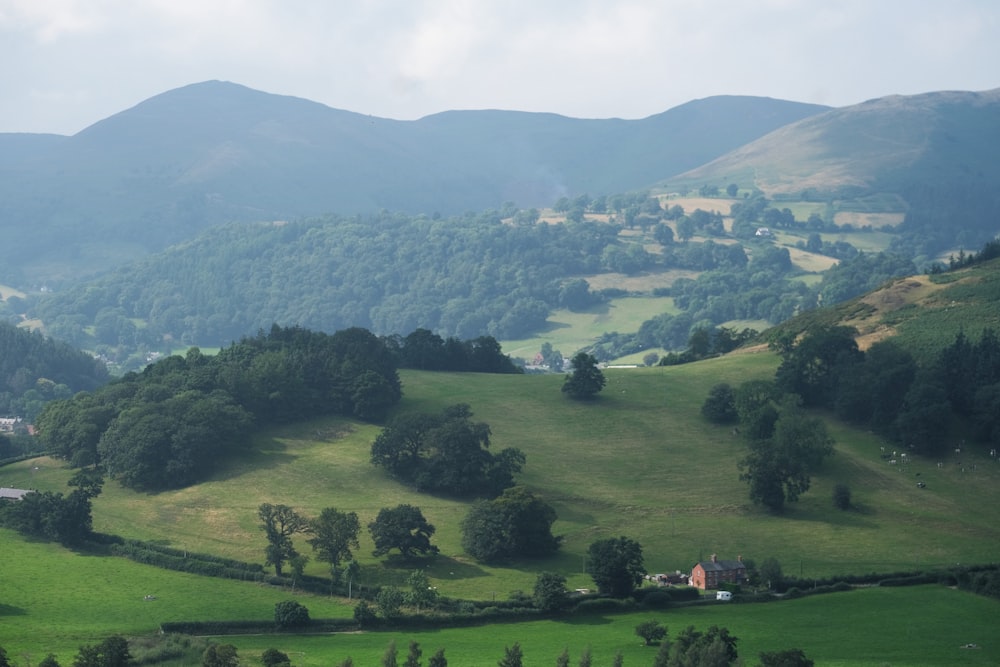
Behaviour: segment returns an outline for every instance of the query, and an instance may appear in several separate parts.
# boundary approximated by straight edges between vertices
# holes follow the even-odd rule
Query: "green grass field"
[[[994,562],[1000,537],[994,509],[1000,499],[1000,466],[970,448],[941,462],[918,459],[902,467],[881,461],[878,439],[830,420],[837,451],[802,499],[779,518],[749,505],[735,465],[745,445],[728,430],[702,421],[698,410],[712,384],[771,376],[778,361],[770,352],[740,354],[683,366],[606,370],[608,385],[597,401],[570,402],[560,393],[561,375],[507,376],[403,371],[404,397],[400,410],[436,411],[448,404],[465,401],[493,430],[493,447],[518,446],[528,457],[520,482],[544,496],[558,511],[555,533],[565,536],[561,553],[549,559],[493,567],[477,564],[461,553],[459,525],[469,503],[419,494],[385,478],[368,463],[369,447],[379,427],[341,419],[318,420],[258,434],[253,452],[233,461],[208,482],[183,490],[153,494],[135,493],[110,482],[94,506],[95,530],[256,562],[263,561],[264,538],[257,525],[256,508],[262,502],[287,504],[310,516],[329,506],[358,512],[364,526],[381,508],[403,502],[419,505],[436,528],[441,555],[421,564],[443,596],[479,599],[506,598],[512,590],[530,590],[538,570],[564,573],[571,589],[593,586],[583,571],[586,547],[597,538],[626,534],[642,543],[648,572],[684,571],[713,552],[724,558],[779,558],[787,574],[804,577],[917,569],[951,564]],[[113,632],[142,633],[164,620],[267,618],[286,593],[263,586],[170,573],[127,562],[78,554],[2,532],[6,564],[0,574],[0,645],[18,652],[36,647],[72,654],[79,643]],[[504,643],[520,640],[528,653],[551,661],[565,644],[576,654],[589,642],[605,663],[619,644],[632,665],[640,659],[631,630],[639,616],[605,619],[494,626],[489,629],[424,633],[419,640],[430,653],[440,644],[464,658],[452,664],[494,664]],[[897,634],[885,643],[886,659],[845,653],[824,625],[821,650],[831,664],[945,664]],[[62,490],[71,472],[60,461],[42,458],[0,467],[0,486]],[[403,581],[412,565],[372,558],[370,538],[361,535],[362,586]],[[357,649],[295,664],[329,664],[344,657],[381,654],[389,635],[328,637]],[[722,623],[763,651],[768,634],[725,616],[745,608],[733,606],[711,623],[695,617],[708,611],[689,609],[696,619],[668,625]],[[349,614],[340,601],[303,596],[314,618]],[[844,513],[833,508],[830,494],[838,481],[850,484],[856,508]],[[930,599],[955,594],[953,606],[974,608],[997,603],[942,590]],[[748,619],[815,601],[748,607]],[[947,650],[967,641],[985,642],[983,630],[958,642],[956,632],[942,632]],[[868,611],[834,611],[829,618],[862,618]],[[240,647],[267,647],[267,639],[240,638]],[[306,571],[323,576],[326,565],[311,561]],[[869,650],[880,645],[869,633],[865,639]],[[310,657],[313,650],[310,638],[300,644]],[[825,596],[816,600],[854,599],[849,596]],[[161,599],[144,604],[146,593]],[[944,612],[928,606],[932,618]],[[787,647],[785,630],[776,636]]]
[[[663,313],[678,313],[670,297],[637,296],[613,299],[607,303],[582,312],[575,312],[563,309],[554,312],[548,319],[548,326],[545,331],[529,339],[502,341],[503,352],[512,356],[531,360],[540,350],[543,343],[549,342],[555,350],[560,350],[567,359],[578,350],[591,344],[604,333],[616,331],[623,333],[637,332],[643,322]]]
[[[466,667],[492,667],[503,655],[504,647],[520,641],[527,665],[553,664],[564,647],[570,651],[572,665],[589,645],[595,665],[608,665],[619,650],[628,666],[650,665],[658,648],[644,646],[633,630],[642,620],[659,619],[673,636],[690,624],[703,631],[712,625],[727,627],[739,639],[738,651],[745,664],[752,665],[760,652],[799,647],[821,667],[996,665],[1000,659],[1000,602],[937,586],[924,586],[904,589],[868,589],[760,605],[716,605],[618,615],[572,616],[565,619],[492,625],[488,628],[452,629],[418,632],[378,632],[317,637],[225,637],[218,640],[235,644],[243,657],[257,657],[265,649],[273,646],[289,654],[295,664],[302,667],[336,664],[350,655],[358,665],[377,665],[390,640],[395,642],[403,661],[409,641],[418,641],[426,658],[439,648],[445,648],[449,663]],[[959,646],[975,643],[980,649],[963,649]]]
[[[313,516],[326,506],[358,512],[364,526],[383,507],[405,502],[419,506],[438,530],[435,539],[443,554],[431,564],[429,574],[445,596],[482,598],[530,588],[538,569],[554,569],[567,575],[573,588],[591,585],[582,571],[584,551],[595,538],[626,534],[642,542],[649,571],[689,570],[693,562],[716,552],[724,557],[779,558],[791,574],[807,576],[905,569],[959,562],[994,561],[1000,534],[992,509],[1000,498],[1000,466],[971,450],[938,463],[919,459],[908,465],[891,467],[879,458],[881,443],[873,436],[830,421],[837,451],[800,501],[779,518],[749,505],[736,466],[745,445],[728,430],[705,423],[699,416],[700,406],[713,383],[770,376],[777,362],[770,353],[738,355],[684,366],[607,370],[608,385],[597,402],[577,403],[562,397],[560,375],[524,376],[404,372],[404,410],[436,411],[448,404],[465,401],[493,429],[493,447],[519,446],[528,456],[521,482],[550,501],[560,515],[554,529],[566,539],[559,555],[547,561],[486,568],[467,559],[461,551],[459,526],[468,502],[422,495],[387,479],[368,463],[370,444],[378,431],[377,426],[340,420],[317,421],[258,436],[256,450],[218,473],[211,482],[181,490],[154,494],[135,493],[110,482],[95,503],[96,530],[165,543],[175,547],[260,562],[264,541],[257,525],[256,508],[261,502],[285,503]],[[0,468],[0,486],[63,489],[70,472],[58,461],[39,459]],[[371,583],[403,579],[407,569],[374,560],[365,534],[359,554]],[[832,487],[839,482],[850,484],[858,509],[842,513],[831,506]],[[325,565],[313,562],[306,571],[321,575]]]

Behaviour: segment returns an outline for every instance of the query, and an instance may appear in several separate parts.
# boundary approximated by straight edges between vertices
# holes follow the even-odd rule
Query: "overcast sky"
[[[551,112],[587,118],[643,118],[694,99],[723,94],[756,95],[841,107],[888,94],[912,94],[936,90],[983,90],[1000,87],[1000,1],[981,0],[0,0],[0,132],[49,132],[69,134],[164,91],[209,79],[228,80],[267,92],[304,97],[336,108],[397,119],[413,119],[444,110],[491,108]]]

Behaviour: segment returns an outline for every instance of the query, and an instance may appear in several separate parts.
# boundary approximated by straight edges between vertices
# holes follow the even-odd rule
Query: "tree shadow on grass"
[[[878,523],[868,518],[876,513],[870,508],[863,505],[852,505],[851,509],[830,513],[816,513],[809,511],[802,512],[786,511],[780,516],[793,521],[813,522],[850,528],[873,529],[879,529]]]
[[[0,616],[22,616],[27,614],[26,610],[21,608],[6,604],[0,603]]]
[[[612,623],[612,619],[597,612],[572,612],[567,614],[556,617],[552,620],[569,625],[585,625],[589,626],[600,625],[607,625]]]
[[[405,559],[395,554],[389,556],[383,563],[383,568],[401,571],[405,575],[414,570],[424,570],[429,577],[439,580],[453,580],[477,578],[487,576],[486,572],[475,564],[446,556],[438,555],[426,558],[415,558]]]
[[[269,439],[265,444],[223,459],[221,463],[206,481],[223,481],[238,478],[247,473],[260,469],[271,469],[292,463],[298,458],[296,455],[287,453],[287,446],[276,439]]]

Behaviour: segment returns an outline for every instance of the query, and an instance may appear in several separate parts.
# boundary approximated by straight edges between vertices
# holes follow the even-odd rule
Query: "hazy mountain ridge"
[[[552,114],[500,111],[445,112],[414,121],[397,121],[334,109],[304,99],[267,94],[232,83],[209,81],[165,92],[93,125],[70,138],[47,135],[0,135],[0,147],[11,147],[0,160],[0,228],[5,237],[6,280],[66,282],[192,237],[205,228],[228,221],[281,219],[332,212],[340,214],[367,213],[383,209],[444,214],[495,207],[509,200],[523,207],[548,205],[561,195],[608,194],[637,189],[703,163],[787,123],[827,109],[819,106],[752,97],[720,97],[697,101],[639,121],[574,119]],[[27,263],[27,279],[18,272]]]
[[[756,186],[770,195],[796,193],[811,188],[830,191],[846,186],[898,192],[920,183],[927,183],[942,179],[970,178],[997,181],[1000,171],[992,149],[1000,140],[1000,89],[980,92],[948,91],[909,96],[893,95],[818,114],[787,125],[707,164],[678,176],[677,181],[724,182],[730,179],[751,174]]]

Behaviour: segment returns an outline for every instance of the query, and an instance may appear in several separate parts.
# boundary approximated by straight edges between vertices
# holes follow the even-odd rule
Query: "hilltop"
[[[827,109],[821,106],[754,97],[725,96],[695,101],[642,120],[577,119],[551,114],[491,110],[441,113],[414,121],[397,121],[335,109],[303,99],[269,94],[229,82],[207,81],[163,93],[65,138],[49,135],[0,135],[0,215],[5,269],[0,278],[23,283],[68,282],[184,240],[209,227],[228,221],[283,220],[307,215],[370,213],[383,209],[412,213],[447,214],[500,206],[509,201],[523,207],[545,206],[562,195],[607,194],[645,187],[667,175],[690,169],[783,125]]]
[[[909,183],[959,179],[995,182],[1000,170],[990,148],[1000,141],[1000,89],[980,92],[937,92],[911,96],[887,96],[844,108],[833,109],[787,125],[702,166],[677,176],[673,181],[725,183],[752,175],[754,185],[769,195],[797,194],[810,190],[822,193],[856,190],[895,191]]]

